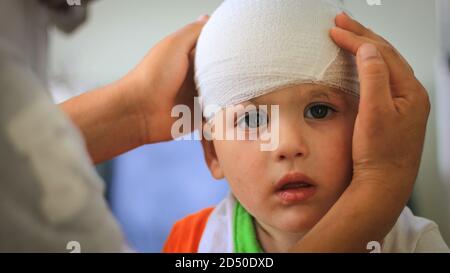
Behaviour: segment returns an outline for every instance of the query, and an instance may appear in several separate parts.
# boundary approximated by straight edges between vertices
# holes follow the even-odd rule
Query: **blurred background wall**
[[[67,36],[55,30],[50,31],[50,85],[57,103],[79,93],[116,80],[134,67],[152,46],[164,37],[203,14],[210,14],[222,2],[218,0],[131,0],[127,1],[113,0],[99,0],[92,3],[88,21],[74,34]],[[226,193],[227,187],[224,181],[214,181],[207,170],[199,143],[183,141],[144,146],[121,156],[101,167],[107,171],[108,195],[112,208],[122,225],[131,246],[140,251],[160,251],[172,224],[187,214],[217,203]],[[417,76],[430,93],[433,109],[430,117],[422,163],[411,204],[416,214],[432,219],[439,224],[444,237],[450,244],[450,214],[448,198],[450,193],[450,178],[443,175],[441,171],[450,167],[445,165],[439,169],[438,158],[442,142],[450,141],[450,135],[438,135],[436,124],[447,124],[450,118],[436,114],[437,75],[442,72],[442,66],[437,65],[442,57],[440,53],[438,29],[436,23],[437,0],[381,0],[381,5],[369,5],[363,0],[343,0],[352,14],[363,23],[386,38],[401,52],[414,68]]]

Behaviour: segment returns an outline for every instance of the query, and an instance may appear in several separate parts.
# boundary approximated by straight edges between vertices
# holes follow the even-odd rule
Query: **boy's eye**
[[[327,117],[328,117],[328,115],[335,111],[333,108],[324,104],[317,104],[309,107],[305,110],[305,117],[313,119],[323,119]]]
[[[253,129],[257,128],[261,126],[265,126],[267,124],[268,120],[268,116],[266,112],[262,110],[254,110],[252,111],[246,112],[243,116],[238,119],[237,124],[241,129]]]

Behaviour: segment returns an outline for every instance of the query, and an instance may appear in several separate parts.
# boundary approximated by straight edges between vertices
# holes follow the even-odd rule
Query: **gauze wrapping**
[[[212,15],[202,31],[196,47],[195,78],[204,113],[206,105],[214,105],[224,107],[242,102],[282,88],[303,83],[316,83],[336,88],[354,95],[359,95],[359,85],[354,57],[338,47],[329,36],[329,31],[334,25],[334,17],[343,10],[338,1],[326,0],[225,0]]]

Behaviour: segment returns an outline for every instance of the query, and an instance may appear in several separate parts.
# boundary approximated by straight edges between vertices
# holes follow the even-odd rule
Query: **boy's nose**
[[[274,150],[275,161],[292,160],[297,158],[306,157],[308,154],[308,149],[306,144],[304,140],[305,136],[302,132],[302,129],[298,121],[299,120],[289,121],[280,121],[279,132],[279,143],[278,148]]]

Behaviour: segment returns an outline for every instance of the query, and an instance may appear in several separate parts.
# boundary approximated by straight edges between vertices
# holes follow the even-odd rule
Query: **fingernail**
[[[201,15],[197,20],[197,22],[206,22],[209,18],[209,16],[207,15]]]
[[[360,46],[358,53],[359,52],[360,59],[364,61],[373,58],[378,58],[379,56],[378,50],[377,49],[374,45],[369,43],[366,43]]]

